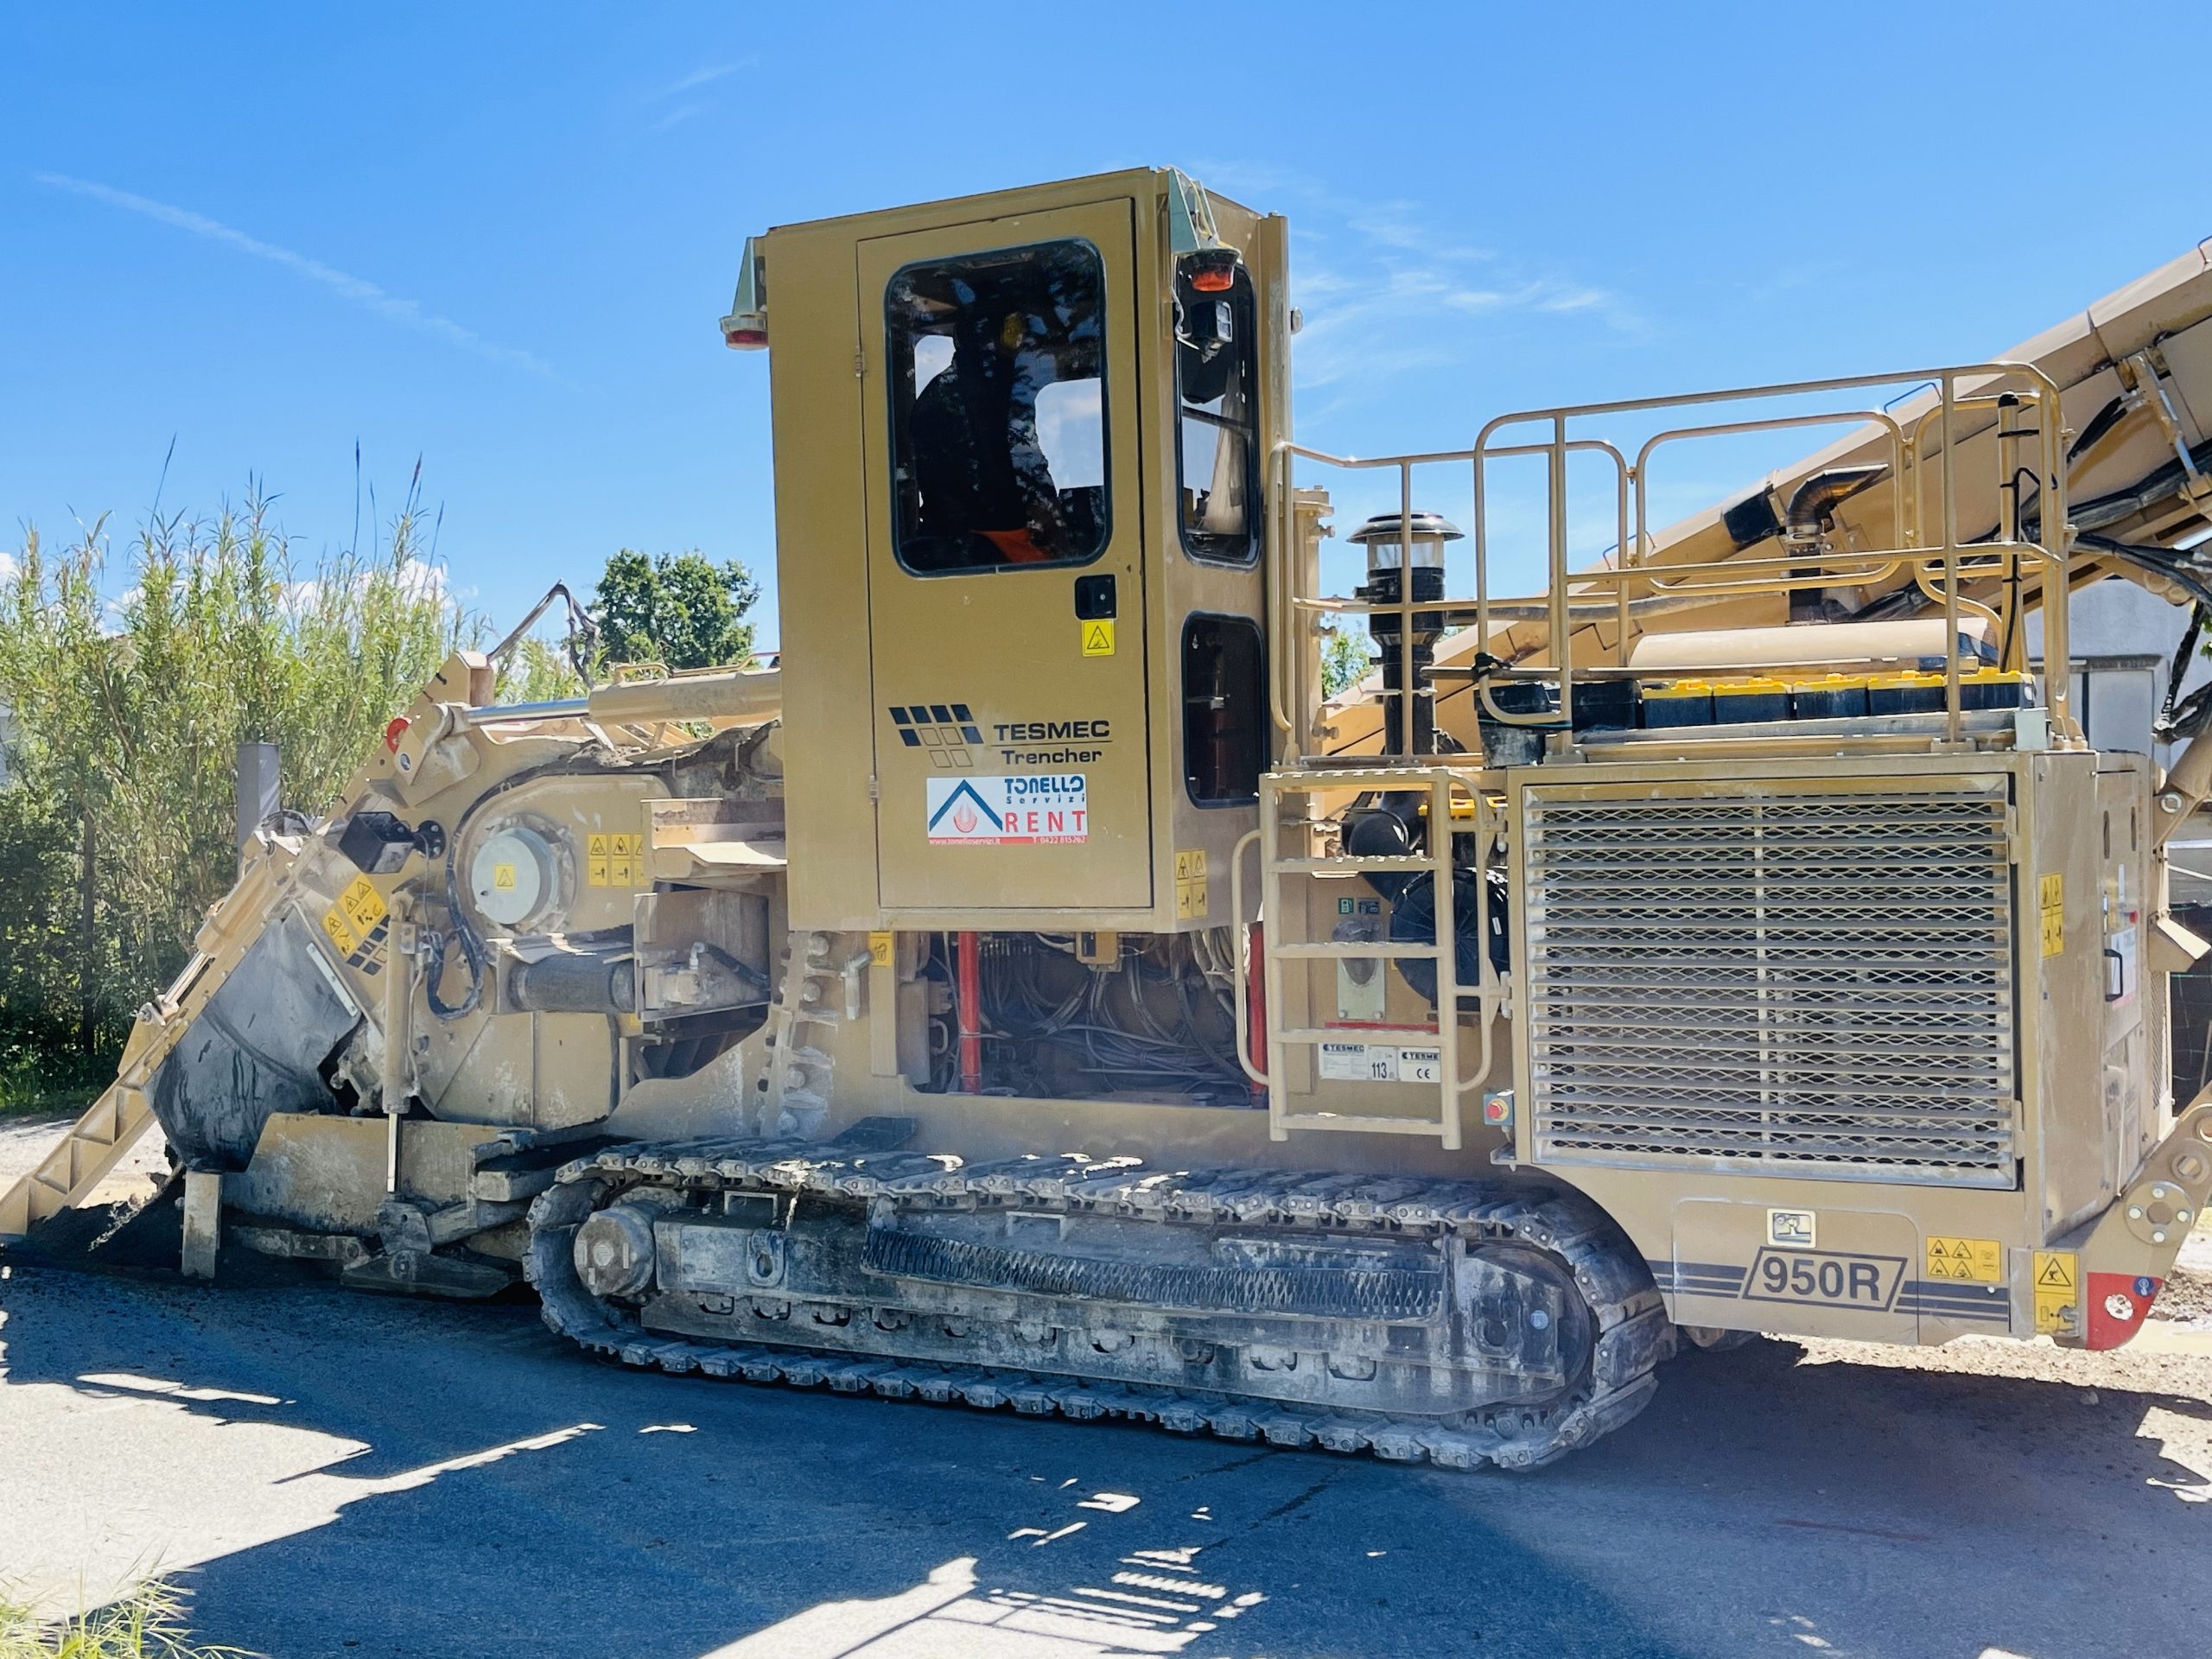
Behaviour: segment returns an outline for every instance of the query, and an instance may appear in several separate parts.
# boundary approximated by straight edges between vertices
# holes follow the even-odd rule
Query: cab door
[[[1141,313],[1134,265],[1132,205],[1127,199],[862,241],[858,271],[868,512],[868,598],[880,906],[887,913],[960,925],[948,912],[1144,910],[1153,895],[1136,335]]]

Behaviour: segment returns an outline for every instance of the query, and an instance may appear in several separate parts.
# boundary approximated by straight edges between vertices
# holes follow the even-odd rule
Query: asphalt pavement
[[[2202,1653],[2212,1602],[2212,1358],[2193,1351],[2092,1356],[1982,1341],[1924,1354],[1781,1341],[1675,1362],[1649,1410],[1602,1444],[1535,1475],[1459,1474],[1164,1433],[629,1371],[569,1348],[524,1304],[467,1306],[368,1298],[328,1287],[209,1287],[16,1262],[0,1280],[0,1577],[53,1606],[101,1599],[135,1573],[166,1569],[194,1591],[201,1637],[273,1656],[541,1656],[544,1659],[1077,1659],[1078,1656],[1711,1655],[2088,1656]]]

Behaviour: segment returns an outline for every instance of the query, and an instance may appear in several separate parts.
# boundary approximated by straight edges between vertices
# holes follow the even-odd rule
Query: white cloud
[[[1292,293],[1306,320],[1294,349],[1298,385],[1308,391],[1361,379],[1381,392],[1389,374],[1466,362],[1478,352],[1480,337],[1461,320],[1514,315],[1582,319],[1612,330],[1633,330],[1641,321],[1620,296],[1602,287],[1486,247],[1454,241],[1448,226],[1429,205],[1408,199],[1351,199],[1318,180],[1267,168],[1216,161],[1198,168],[1199,179],[1292,209]]]
[[[668,84],[645,94],[639,102],[649,106],[677,101],[651,124],[652,131],[665,131],[705,113],[713,105],[713,97],[690,97],[758,63],[757,56],[750,55],[727,62],[702,66]]]
[[[17,574],[19,566],[15,556],[0,550],[0,585],[12,582]]]
[[[552,367],[531,352],[491,341],[458,322],[424,309],[417,302],[392,295],[377,284],[335,269],[309,257],[259,239],[204,215],[99,183],[42,171],[33,175],[35,181],[144,217],[285,267],[379,316],[440,339],[480,357],[552,378]]]
[[[409,601],[439,600],[453,596],[447,570],[440,564],[410,556],[400,568],[397,581],[402,597]],[[310,579],[290,583],[285,589],[286,601],[296,613],[311,610],[321,597],[322,585],[319,580]],[[374,577],[370,571],[358,571],[351,580],[356,588],[365,588]]]
[[[726,63],[702,67],[646,96],[645,102],[653,102],[682,95],[724,79],[757,62],[757,58],[749,56]]]

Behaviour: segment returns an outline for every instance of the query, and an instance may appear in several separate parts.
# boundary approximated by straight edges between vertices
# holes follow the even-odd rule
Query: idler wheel
[[[621,1203],[594,1213],[577,1228],[573,1244],[574,1264],[579,1278],[590,1294],[601,1299],[634,1298],[650,1288],[652,1281],[655,1254],[652,1211],[637,1204]]]

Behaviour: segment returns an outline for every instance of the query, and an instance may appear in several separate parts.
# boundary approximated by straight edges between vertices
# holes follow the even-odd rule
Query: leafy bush
[[[200,919],[235,878],[235,752],[245,741],[278,745],[284,805],[321,812],[363,762],[375,737],[458,645],[485,646],[488,626],[454,600],[423,542],[419,497],[413,486],[378,551],[300,562],[258,493],[210,518],[155,518],[132,540],[125,591],[111,600],[103,523],[55,555],[29,530],[13,560],[0,559],[0,1111],[79,1105],[110,1078],[136,1009],[181,968]],[[657,661],[676,669],[747,659],[756,586],[741,564],[714,565],[696,552],[651,558],[625,550],[609,560],[596,594],[601,661]],[[499,699],[536,702],[578,694],[583,683],[560,651],[525,636],[500,666]]]
[[[258,497],[208,519],[156,519],[135,538],[126,592],[111,602],[105,592],[106,544],[98,523],[57,556],[28,531],[12,575],[0,585],[0,702],[13,720],[0,795],[0,1104],[108,1076],[135,1009],[181,967],[201,916],[235,877],[235,755],[242,741],[279,745],[285,804],[321,810],[362,761],[367,745],[458,644],[480,638],[483,628],[447,594],[440,569],[423,555],[411,495],[375,556],[335,556],[302,569]]]

